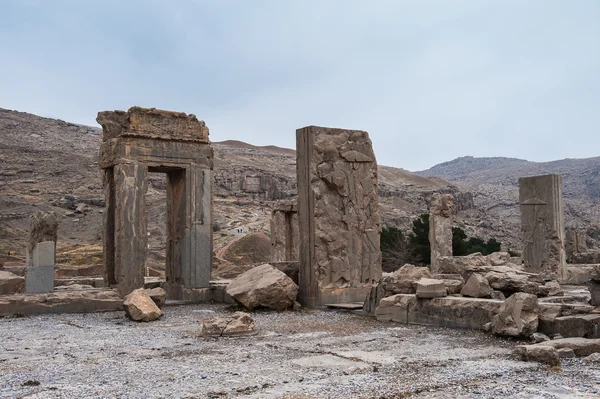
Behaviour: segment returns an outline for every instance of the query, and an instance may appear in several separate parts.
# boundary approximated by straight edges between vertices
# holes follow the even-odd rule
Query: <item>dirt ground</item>
[[[600,396],[600,365],[587,363],[581,359],[566,359],[560,368],[550,369],[538,364],[518,361],[511,353],[517,342],[499,339],[476,331],[447,329],[378,322],[371,318],[351,313],[319,310],[293,313],[252,312],[259,330],[252,336],[208,338],[198,336],[203,318],[232,313],[235,309],[223,305],[166,306],[164,318],[156,322],[142,324],[129,321],[122,312],[73,315],[50,315],[0,319],[0,398],[342,398],[547,398],[596,398]]]

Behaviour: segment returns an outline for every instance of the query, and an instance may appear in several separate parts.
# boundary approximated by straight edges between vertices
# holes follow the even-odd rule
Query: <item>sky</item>
[[[97,111],[143,106],[192,113],[208,123],[211,141],[239,140],[254,144],[295,148],[295,130],[308,124],[369,131],[379,164],[417,171],[462,156],[505,156],[537,161],[600,156],[600,0],[379,0],[365,1],[343,0],[238,0],[160,0],[0,0],[0,107],[96,126]]]

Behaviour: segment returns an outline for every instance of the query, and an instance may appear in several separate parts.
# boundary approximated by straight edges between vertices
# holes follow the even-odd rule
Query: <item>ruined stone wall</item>
[[[431,252],[431,269],[433,273],[438,273],[438,258],[445,256],[452,256],[452,216],[454,209],[454,197],[449,194],[435,194],[432,198],[430,205],[429,218],[429,237]]]
[[[300,256],[300,299],[305,305],[310,306],[331,302],[363,301],[373,282],[381,277],[381,262],[380,241],[381,221],[378,202],[377,165],[371,142],[367,132],[311,126],[297,130],[298,213],[301,243]]]
[[[524,245],[523,258],[525,270],[534,273],[545,273],[548,277],[561,280],[566,276],[565,265],[566,267],[564,240],[565,235],[564,228],[564,211],[562,193],[562,179],[560,175],[548,175],[519,178],[519,197],[521,216],[521,232]]]

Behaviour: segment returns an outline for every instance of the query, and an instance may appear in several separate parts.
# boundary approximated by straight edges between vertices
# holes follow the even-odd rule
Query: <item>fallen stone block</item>
[[[575,315],[554,317],[554,319],[541,321],[539,330],[547,334],[559,334],[564,337],[600,338],[600,314],[577,314]]]
[[[388,296],[396,294],[412,294],[416,293],[415,282],[423,278],[432,278],[431,273],[427,267],[417,267],[413,265],[407,264],[392,273],[385,273],[381,278],[380,283],[386,294],[385,296]]]
[[[552,366],[556,366],[560,364],[560,361],[557,349],[551,346],[542,346],[542,344],[538,344],[534,345],[521,345],[516,347],[515,352],[520,356],[521,360],[526,361],[533,361]]]
[[[537,333],[532,334],[532,338],[535,343],[539,343],[543,342],[550,341],[550,338],[545,334],[539,332],[535,332]]]
[[[446,288],[448,295],[453,295],[460,294],[461,291],[464,285],[464,281],[462,279],[458,280],[454,279],[442,279]]]
[[[123,304],[126,314],[133,320],[147,322],[159,319],[163,314],[163,313],[149,296],[144,289],[136,289],[126,296]]]
[[[519,292],[514,294],[505,301],[503,303],[498,314],[492,319],[492,331],[497,335],[520,337],[529,337],[537,331],[538,323],[538,298],[534,295]]]
[[[25,288],[25,278],[16,275],[10,272],[0,270],[0,295],[11,295],[23,292]]]
[[[473,273],[463,287],[460,293],[464,296],[478,298],[482,298],[491,297],[493,291],[489,284],[488,280],[481,275],[477,273]]]
[[[557,351],[559,358],[563,359],[564,358],[572,358],[576,357],[574,352],[573,349],[569,348],[561,348],[557,350]]]
[[[0,317],[8,316],[18,314],[43,314],[66,313],[84,313],[110,311],[114,311],[122,309],[123,301],[115,290],[111,289],[107,289],[101,290],[96,289],[92,290],[84,290],[60,292],[55,292],[48,294],[27,295],[21,294],[0,297]]]
[[[447,292],[446,287],[443,281],[439,280],[426,278],[422,278],[415,283],[416,290],[416,294],[417,298],[423,299],[427,299],[447,296]]]
[[[381,299],[378,306],[375,311],[376,318],[380,321],[391,321],[403,323],[409,323],[409,307],[416,305],[416,296],[411,294],[397,294],[392,296]]]
[[[226,290],[227,294],[232,297],[235,301],[248,309],[253,309],[259,307],[263,307],[278,310],[282,310],[293,309],[299,289],[297,285],[285,274],[267,263],[249,270],[231,281]]]
[[[564,338],[560,339],[556,339],[538,344],[535,344],[535,346],[541,345],[546,346],[551,346],[557,349],[565,348],[569,348],[573,350],[576,356],[580,357],[584,357],[600,351],[600,339],[572,338]]]
[[[499,312],[502,302],[489,299],[479,298],[457,297],[448,296],[448,297],[435,298],[425,300],[417,299],[413,307],[409,303],[408,322],[414,324],[421,324],[457,328],[483,329],[485,324],[491,321],[495,314]]]
[[[256,331],[256,325],[252,317],[248,313],[240,312],[235,312],[233,315],[225,317],[219,317],[207,318],[202,321],[202,335],[207,336],[222,336],[246,334]]]

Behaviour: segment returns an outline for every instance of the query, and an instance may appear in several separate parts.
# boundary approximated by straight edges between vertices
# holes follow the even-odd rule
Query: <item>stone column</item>
[[[147,189],[147,167],[136,163],[114,165],[115,204],[114,221],[114,276],[119,292],[122,296],[128,294],[133,290],[144,286],[144,270],[146,255],[147,232],[145,194]]]
[[[380,244],[381,222],[378,203],[377,166],[368,132],[310,126],[296,131],[297,150],[298,215],[300,239],[299,274],[300,290],[299,299],[303,305],[311,307],[332,303],[363,301],[370,290],[374,281],[378,281],[382,274]]]
[[[438,274],[438,258],[444,256],[452,256],[452,216],[454,205],[454,197],[450,194],[435,194],[431,200],[429,214],[429,238],[431,254],[431,271]]]
[[[291,201],[279,201],[274,206],[271,213],[270,227],[271,237],[271,261],[276,262],[294,262],[298,260],[299,250],[299,234],[298,227],[297,204]]]
[[[49,293],[53,291],[54,287],[55,241],[44,241],[36,244],[32,252],[28,253],[26,277],[26,290],[27,294],[34,294]]]
[[[523,257],[526,272],[542,273],[549,277],[560,280],[566,276],[565,272],[564,225],[564,214],[562,194],[562,179],[560,175],[553,174],[549,175],[519,178],[519,194],[521,218],[521,231],[524,244]]]

